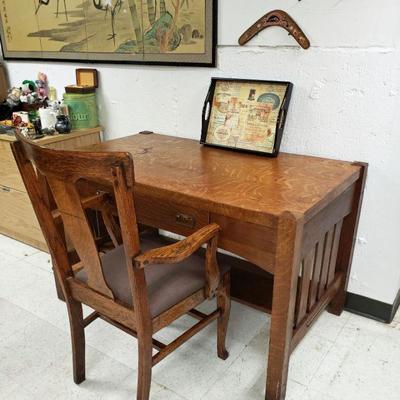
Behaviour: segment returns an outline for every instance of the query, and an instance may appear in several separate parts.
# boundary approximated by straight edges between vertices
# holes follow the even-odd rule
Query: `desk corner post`
[[[343,220],[343,225],[340,240],[336,266],[336,270],[343,272],[343,279],[339,289],[336,295],[331,302],[328,308],[329,313],[340,316],[344,309],[352,262],[356,240],[359,221],[367,175],[368,168],[368,164],[360,162],[353,163],[360,167],[360,175],[357,181],[354,183],[355,187],[355,191],[352,210],[350,214]]]
[[[272,307],[269,352],[266,395],[266,400],[281,400],[285,399],[288,370],[289,359],[291,351],[291,342],[293,335],[294,314],[295,312],[297,284],[301,259],[301,248],[303,228],[303,220],[289,213],[283,213],[279,218],[278,222],[277,239]]]

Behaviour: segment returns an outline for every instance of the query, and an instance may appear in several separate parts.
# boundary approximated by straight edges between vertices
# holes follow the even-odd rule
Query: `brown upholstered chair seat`
[[[150,310],[151,316],[154,318],[205,286],[205,251],[201,249],[185,260],[177,264],[149,265],[145,270],[148,291]],[[119,246],[101,257],[105,280],[112,291],[116,299],[132,307],[132,296],[127,271],[123,246]],[[160,236],[148,234],[145,234],[140,237],[142,253],[144,252],[171,244],[171,240]],[[83,282],[87,282],[87,276],[84,269],[76,273],[76,278]],[[229,270],[229,266],[220,266],[221,276]]]

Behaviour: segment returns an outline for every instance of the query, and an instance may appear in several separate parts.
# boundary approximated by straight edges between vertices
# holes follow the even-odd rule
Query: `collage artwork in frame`
[[[222,147],[273,156],[278,154],[293,85],[287,82],[224,79],[214,78],[206,102],[203,119],[203,129],[201,143],[212,146]],[[208,117],[205,116],[207,106],[209,106]]]
[[[138,63],[210,66],[215,65],[217,6],[217,0],[0,0],[1,27],[0,32],[4,59],[34,59]]]

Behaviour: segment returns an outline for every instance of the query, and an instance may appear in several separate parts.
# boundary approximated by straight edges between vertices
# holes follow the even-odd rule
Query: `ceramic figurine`
[[[21,88],[24,94],[28,94],[34,92],[36,92],[37,88],[35,82],[30,80],[25,80],[22,82],[22,86]]]
[[[9,93],[6,101],[11,107],[15,107],[20,103],[20,99],[22,92],[20,88],[15,87],[11,89]]]
[[[55,125],[55,128],[58,133],[62,134],[66,134],[70,132],[71,132],[71,123],[67,115],[58,115],[57,117],[57,121]]]
[[[37,88],[37,92],[40,98],[47,98],[49,94],[49,90],[48,81],[47,75],[41,72],[40,71],[38,75],[38,79],[36,82]]]

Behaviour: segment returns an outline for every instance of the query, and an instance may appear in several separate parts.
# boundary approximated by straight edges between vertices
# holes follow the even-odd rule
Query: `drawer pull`
[[[176,215],[176,223],[183,226],[191,228],[193,228],[195,227],[196,221],[194,217],[190,215],[186,214],[179,213],[177,214]]]
[[[11,192],[11,189],[7,187],[3,187],[2,185],[1,190],[2,192],[9,193]]]

